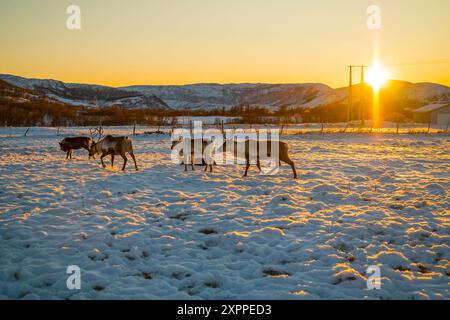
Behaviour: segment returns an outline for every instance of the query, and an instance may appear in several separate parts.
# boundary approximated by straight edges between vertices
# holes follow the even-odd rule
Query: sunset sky
[[[351,64],[370,64],[377,50],[381,64],[387,68],[391,78],[416,82],[433,82],[450,85],[450,0],[379,0],[375,1],[357,0],[177,0],[39,0],[0,0],[0,72],[28,77],[51,78],[69,82],[92,83],[115,86],[139,84],[181,84],[203,82],[236,83],[245,82],[284,83],[321,82],[334,87],[344,86],[348,83],[346,65]],[[82,14],[82,30],[71,30],[66,29],[66,7],[71,4],[80,5]],[[372,4],[380,5],[382,12],[382,31],[372,31],[366,28],[367,7]]]

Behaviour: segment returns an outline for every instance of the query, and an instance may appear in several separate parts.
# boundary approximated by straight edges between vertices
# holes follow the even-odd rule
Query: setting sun
[[[367,76],[367,83],[373,88],[375,92],[378,92],[380,88],[384,85],[388,78],[388,74],[386,70],[382,67],[380,65],[376,60],[373,65],[369,70]]]

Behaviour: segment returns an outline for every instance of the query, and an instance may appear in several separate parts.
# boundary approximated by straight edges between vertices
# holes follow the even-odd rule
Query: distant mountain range
[[[96,85],[90,85],[69,83],[53,80],[30,79],[11,75],[0,75],[0,79],[10,84],[20,88],[28,90],[39,96],[44,96],[51,100],[57,101],[71,105],[93,107],[107,107],[117,105],[131,109],[144,108],[167,109],[170,107],[157,96],[130,90],[122,90],[118,88]]]
[[[91,107],[106,107],[116,105],[130,109],[146,108],[155,109],[195,109],[230,108],[237,105],[257,105],[272,109],[276,109],[280,106],[313,108],[339,102],[345,103],[347,99],[348,89],[344,87],[335,89],[321,83],[289,84],[208,84],[174,85],[161,86],[149,85],[121,87],[117,88],[97,85],[66,83],[55,80],[30,79],[12,75],[0,75],[0,79],[14,86],[27,90],[26,95],[44,96],[48,99],[71,105],[81,105]],[[450,101],[450,87],[432,83],[413,83],[402,81],[391,80],[385,90],[387,95],[394,96],[398,99],[413,100],[422,103],[438,101]],[[356,89],[355,100],[357,102],[358,94]]]

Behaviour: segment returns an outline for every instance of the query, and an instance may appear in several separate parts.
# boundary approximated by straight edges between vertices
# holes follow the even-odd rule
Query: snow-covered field
[[[283,165],[279,176],[262,176],[253,165],[247,178],[242,178],[243,166],[218,166],[212,174],[200,170],[183,172],[183,167],[171,164],[169,136],[136,136],[134,142],[140,172],[135,172],[130,162],[126,173],[119,171],[122,160],[116,159],[116,169],[102,169],[98,160],[88,160],[86,151],[76,151],[73,161],[65,161],[65,154],[58,150],[56,129],[32,128],[27,137],[23,137],[24,129],[0,128],[0,299],[108,299],[112,298],[181,299],[449,299],[450,251],[450,135],[424,135],[315,134],[283,137],[291,146],[291,154],[299,172],[299,180],[293,180],[290,167]],[[68,290],[66,269],[70,264],[81,267],[81,290]],[[381,273],[381,290],[368,290],[366,286],[368,265],[379,265]],[[87,129],[77,128],[72,133],[87,133]],[[108,128],[109,133],[119,133],[120,129]]]

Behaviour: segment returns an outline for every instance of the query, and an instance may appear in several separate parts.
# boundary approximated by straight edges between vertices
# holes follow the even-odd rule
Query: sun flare
[[[375,92],[378,92],[380,88],[384,85],[388,78],[388,72],[382,67],[380,65],[377,61],[375,61],[372,67],[369,68],[366,80],[369,85],[373,88]]]

